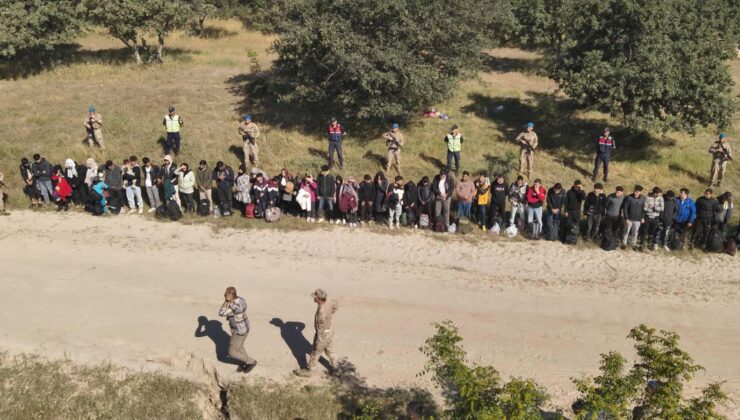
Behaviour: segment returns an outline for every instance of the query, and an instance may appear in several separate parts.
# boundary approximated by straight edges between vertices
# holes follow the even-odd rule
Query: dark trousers
[[[194,212],[195,208],[193,198],[193,193],[184,193],[180,192],[180,198],[183,208],[185,212]]]
[[[566,226],[569,227],[573,224],[577,224],[577,226],[580,222],[581,216],[581,212],[578,210],[570,210],[566,212],[568,213],[568,215],[566,219]]]
[[[221,207],[223,209],[231,211],[232,207],[232,203],[233,195],[231,187],[219,187],[215,190],[216,192],[216,196]]]
[[[608,179],[609,164],[610,160],[610,155],[608,154],[597,153],[595,160],[593,174],[594,180],[597,176],[599,171],[599,167],[601,163],[603,163],[604,171],[604,180]]]
[[[619,238],[620,217],[618,216],[606,216],[605,227],[605,234],[613,235],[613,237]]]
[[[453,158],[455,162],[455,175],[459,175],[460,164],[461,156],[461,152],[454,152],[448,151],[447,154],[447,169],[451,171],[451,165]]]
[[[587,225],[587,229],[585,237],[592,238],[596,237],[600,230],[600,227],[603,216],[600,214],[587,214],[586,219]]]
[[[364,201],[360,203],[360,217],[361,221],[368,222],[371,220],[373,211],[373,205],[372,201]]]
[[[707,238],[712,227],[713,219],[699,219],[697,218],[693,226],[692,237],[692,245],[696,247],[705,246]]]
[[[179,131],[178,133],[167,133],[167,135],[164,144],[164,155],[170,154],[171,151],[174,151],[175,154],[179,154],[180,151],[181,139]]]
[[[500,222],[506,219],[505,202],[500,203],[496,202],[491,202],[490,215],[488,219],[492,225],[498,220],[501,228],[503,228],[503,224]]]
[[[561,216],[560,212],[555,213],[548,209],[546,216],[546,221],[548,232],[546,239],[549,240],[555,240],[559,237]]]
[[[123,205],[124,199],[124,193],[122,189],[109,189],[110,197],[108,200],[108,209],[114,214],[119,214]]]
[[[344,160],[342,145],[342,141],[333,141],[329,140],[328,160],[330,165],[334,165],[334,154],[336,150],[336,152],[340,166],[343,166]]]
[[[644,219],[647,221],[641,226],[644,230],[641,236],[641,244],[643,243],[645,238],[647,238],[647,243],[649,247],[657,243],[659,233],[660,223],[659,216],[654,218],[650,218]]]
[[[72,201],[77,205],[84,205],[87,201],[88,193],[88,189],[87,184],[84,183],[73,189],[72,194]]]

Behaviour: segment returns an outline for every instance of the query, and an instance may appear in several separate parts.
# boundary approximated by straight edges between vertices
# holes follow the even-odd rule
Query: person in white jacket
[[[179,194],[180,194],[183,211],[187,212],[190,211],[195,211],[193,195],[195,188],[196,181],[195,174],[190,169],[188,163],[182,163],[176,172],[178,179]]]

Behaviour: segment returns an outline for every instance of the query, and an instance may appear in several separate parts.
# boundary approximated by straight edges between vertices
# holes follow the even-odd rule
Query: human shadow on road
[[[207,337],[214,341],[217,360],[224,363],[235,364],[240,364],[240,362],[228,356],[228,352],[230,337],[228,333],[224,330],[221,322],[217,320],[210,320],[205,316],[198,316],[198,326],[194,335],[196,338]]]
[[[303,334],[303,330],[305,329],[305,324],[300,322],[294,322],[290,321],[286,322],[279,318],[273,318],[269,323],[279,328],[280,327],[281,337],[288,346],[301,369],[308,368],[307,357],[312,352],[312,344],[307,340]]]

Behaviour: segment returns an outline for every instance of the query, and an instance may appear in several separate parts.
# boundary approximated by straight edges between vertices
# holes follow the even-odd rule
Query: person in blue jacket
[[[679,195],[676,199],[677,208],[677,214],[675,226],[675,234],[680,235],[681,241],[683,243],[687,232],[693,225],[696,219],[696,206],[694,200],[689,195],[689,190],[686,188],[682,188]]]

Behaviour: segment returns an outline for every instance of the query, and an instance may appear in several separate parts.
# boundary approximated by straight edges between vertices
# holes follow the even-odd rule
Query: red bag
[[[254,211],[255,207],[253,203],[247,203],[245,207],[244,214],[245,218],[250,219],[254,219]]]

